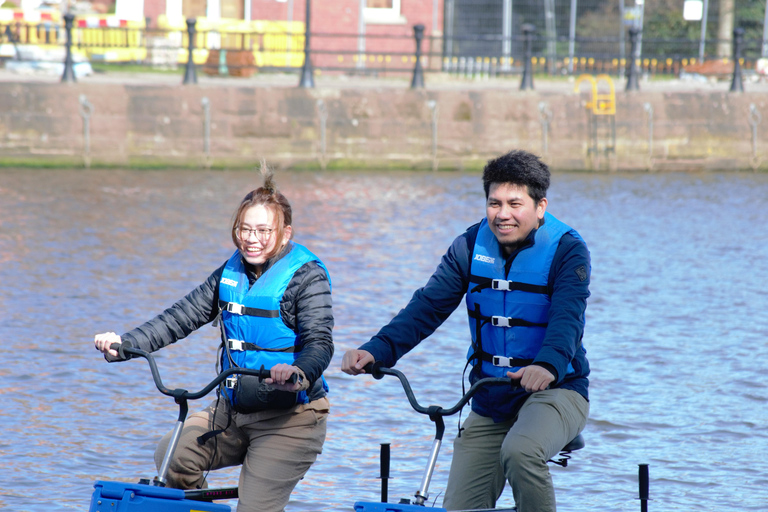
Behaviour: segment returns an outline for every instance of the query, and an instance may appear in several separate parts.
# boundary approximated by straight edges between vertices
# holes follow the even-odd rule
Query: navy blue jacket
[[[565,234],[561,239],[550,269],[548,286],[551,302],[547,329],[543,344],[533,364],[544,367],[556,377],[550,387],[575,390],[588,399],[588,383],[589,365],[582,347],[583,319],[589,294],[590,270],[590,255],[585,243],[569,234]],[[416,291],[407,306],[403,309],[367,343],[359,348],[369,352],[385,366],[392,367],[403,356],[435,331],[462,302],[468,288],[471,260],[475,240],[480,223],[470,227],[466,232],[455,239],[426,285]],[[524,243],[507,260],[507,270],[518,253],[532,243],[535,233],[531,232]],[[530,394],[521,389],[515,400],[514,415]],[[485,416],[486,407],[477,407],[473,399],[473,410]],[[570,362],[577,372],[566,377],[566,369]]]

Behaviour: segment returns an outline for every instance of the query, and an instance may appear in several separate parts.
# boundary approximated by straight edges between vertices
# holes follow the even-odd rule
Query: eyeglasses
[[[275,229],[269,228],[259,228],[253,229],[240,226],[237,232],[239,239],[244,241],[249,239],[251,235],[255,235],[258,240],[263,241],[269,240],[274,230]]]

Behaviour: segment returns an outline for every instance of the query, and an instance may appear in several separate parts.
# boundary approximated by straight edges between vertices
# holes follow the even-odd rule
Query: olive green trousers
[[[464,510],[494,508],[508,481],[511,487],[518,512],[555,512],[556,504],[553,482],[546,461],[558,454],[561,449],[580,433],[586,425],[590,403],[578,392],[562,389],[550,389],[531,394],[515,418],[497,424],[490,418],[471,412],[463,425],[463,429],[454,442],[454,452],[443,506],[448,510]]]

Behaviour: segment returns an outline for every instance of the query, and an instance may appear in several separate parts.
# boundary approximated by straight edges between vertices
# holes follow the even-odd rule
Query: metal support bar
[[[90,118],[93,112],[93,107],[84,94],[79,95],[79,110],[80,114],[83,119],[83,137],[84,145],[83,143],[84,163],[86,168],[90,168]]]
[[[321,168],[325,171],[327,163],[327,126],[328,112],[324,100],[318,99],[316,103],[317,107],[320,124],[320,160]]]
[[[751,126],[752,136],[752,165],[755,170],[758,166],[759,162],[757,151],[758,145],[758,137],[757,126],[761,123],[762,117],[755,104],[751,102],[749,109],[749,122]]]
[[[203,111],[203,148],[205,156],[207,162],[210,158],[210,143],[211,127],[210,104],[208,97],[204,97],[201,99],[201,103]]]
[[[441,439],[434,439],[427,465],[419,489],[416,493],[414,503],[416,505],[424,505],[428,498],[429,497],[428,490],[434,470],[441,445]]]
[[[428,100],[427,105],[431,111],[432,139],[432,170],[437,172],[438,168],[437,138],[438,132],[438,127],[437,123],[439,106],[435,100]]]
[[[548,140],[550,125],[553,115],[546,102],[540,102],[538,105],[540,116],[542,131],[542,151],[544,155],[548,155]]]
[[[648,135],[648,156],[650,162],[653,157],[653,113],[654,113],[652,105],[647,102],[644,105],[644,109],[646,113],[647,117]]]

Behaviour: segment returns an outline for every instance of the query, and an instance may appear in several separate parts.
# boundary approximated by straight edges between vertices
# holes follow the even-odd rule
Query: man
[[[546,461],[555,455],[585,427],[589,409],[587,389],[589,368],[582,342],[590,272],[589,251],[578,233],[546,212],[550,171],[535,155],[522,151],[513,151],[487,163],[483,173],[487,217],[455,239],[426,285],[415,292],[409,304],[368,343],[343,355],[342,371],[354,375],[364,373],[363,366],[376,360],[389,367],[439,327],[466,296],[472,343],[467,354],[471,383],[485,377],[507,376],[519,383],[519,387],[496,386],[484,387],[472,400],[472,409],[454,443],[454,453],[443,505],[448,510],[494,508],[507,480],[511,485],[518,512],[556,511],[554,488]]]

